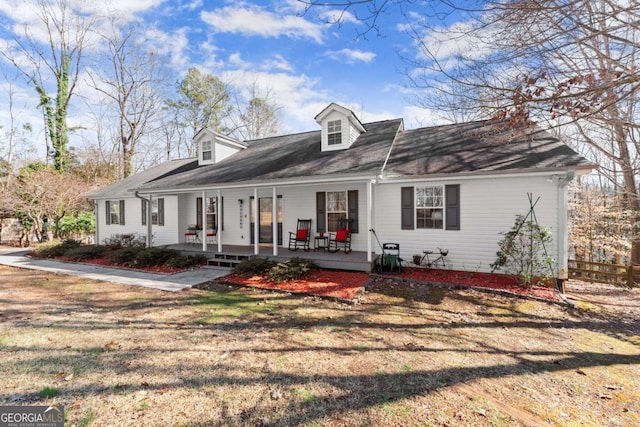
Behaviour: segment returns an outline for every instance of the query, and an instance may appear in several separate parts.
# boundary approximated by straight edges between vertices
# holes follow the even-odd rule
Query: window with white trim
[[[106,212],[106,225],[125,225],[124,220],[124,208],[125,200],[108,200],[105,202]]]
[[[216,206],[216,197],[208,197],[207,200],[206,213],[206,217],[207,229],[212,230],[217,230],[217,219],[216,217],[217,213]]]
[[[415,192],[416,224],[416,228],[421,229],[443,229],[443,186],[430,186],[428,187],[416,187]]]
[[[202,158],[203,161],[208,161],[212,160],[213,153],[212,150],[212,141],[208,140],[204,140],[206,141],[203,141],[201,146]]]
[[[342,139],[341,120],[327,121],[327,139],[328,137],[327,144],[330,145],[338,145],[342,144]]]
[[[326,199],[327,223],[327,230],[334,233],[338,228],[339,221],[347,219],[348,206],[347,205],[347,191],[339,191],[337,192],[326,192]]]

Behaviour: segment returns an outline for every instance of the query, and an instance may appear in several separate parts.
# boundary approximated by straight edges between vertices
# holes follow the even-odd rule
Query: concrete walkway
[[[213,280],[230,274],[230,270],[205,267],[169,275],[105,267],[87,264],[59,262],[51,260],[35,259],[25,256],[29,251],[21,249],[11,249],[7,250],[0,250],[0,264],[20,268],[45,271],[55,273],[82,277],[90,279],[122,284],[138,286],[174,292],[186,289],[198,284]]]

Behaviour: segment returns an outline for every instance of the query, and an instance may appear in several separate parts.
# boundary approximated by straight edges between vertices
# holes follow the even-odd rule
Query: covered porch
[[[272,245],[259,245],[259,254],[255,254],[254,246],[224,245],[220,251],[218,245],[208,245],[206,251],[202,251],[202,246],[198,244],[180,244],[166,245],[167,248],[177,250],[186,255],[205,255],[208,259],[208,265],[212,266],[232,268],[241,261],[256,257],[267,258],[273,261],[282,262],[294,257],[308,259],[321,268],[353,271],[372,272],[377,255],[373,253],[369,254],[372,261],[368,261],[367,253],[363,251],[353,251],[347,254],[343,250],[334,253],[322,250],[315,250],[305,251],[301,249],[291,251],[285,247],[278,247],[278,254],[274,256]]]

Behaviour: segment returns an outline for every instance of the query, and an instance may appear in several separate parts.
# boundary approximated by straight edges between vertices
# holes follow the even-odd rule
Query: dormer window
[[[352,146],[356,141],[366,130],[352,111],[336,104],[332,103],[314,118],[321,127],[321,152],[330,151],[345,150]]]
[[[327,126],[327,131],[328,145],[338,145],[342,144],[341,120],[331,120],[333,121],[328,121]]]
[[[202,150],[201,148],[202,155],[202,160],[204,161],[208,161],[212,160],[212,141],[210,140],[206,140],[202,142]]]

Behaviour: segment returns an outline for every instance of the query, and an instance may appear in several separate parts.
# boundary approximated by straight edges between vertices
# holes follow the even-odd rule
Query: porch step
[[[246,255],[235,254],[225,253],[217,253],[213,254],[213,258],[208,259],[207,264],[208,266],[217,267],[230,268],[234,268],[236,265],[253,257],[254,256]]]

